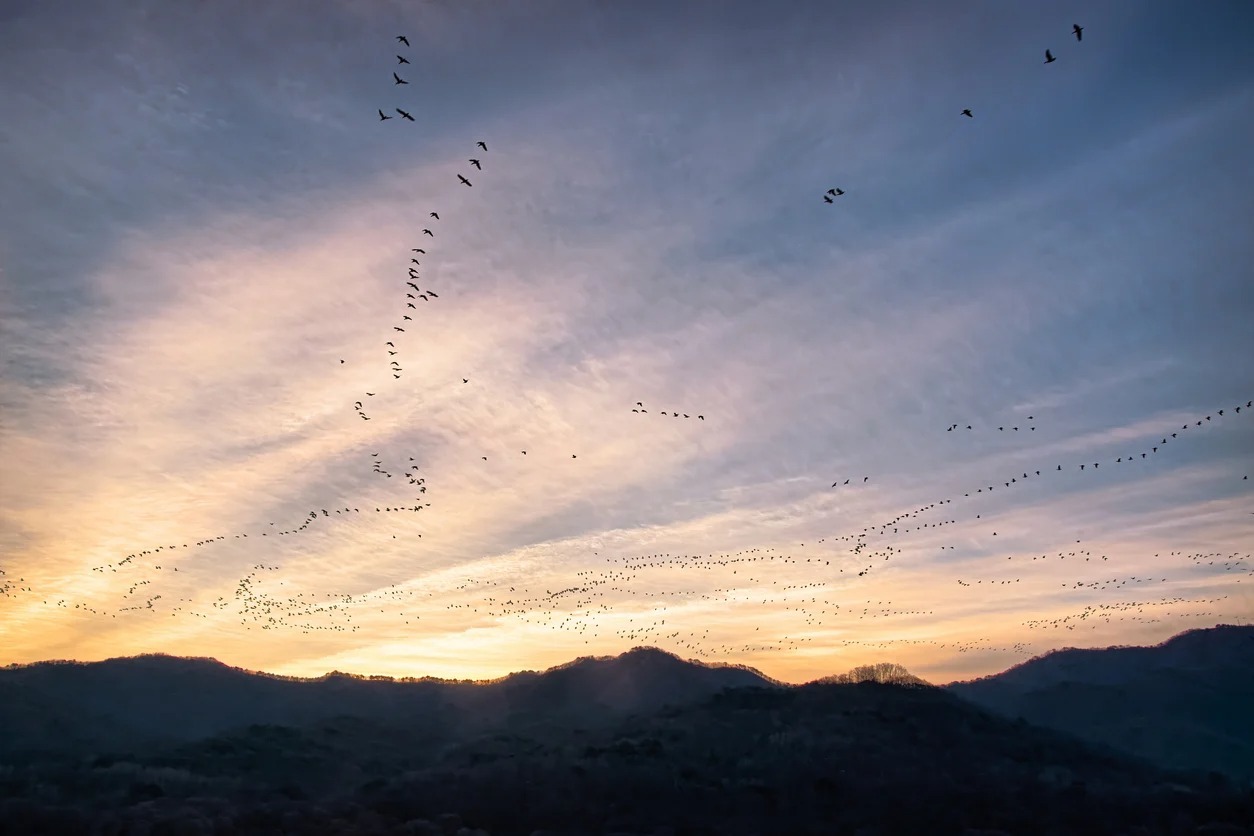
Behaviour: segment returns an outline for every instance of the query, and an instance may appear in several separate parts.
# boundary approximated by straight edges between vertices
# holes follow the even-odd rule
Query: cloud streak
[[[1253,253],[1232,222],[1254,208],[1230,172],[1251,163],[1231,138],[1248,133],[1254,68],[1226,42],[1213,48],[1219,70],[1137,95],[1117,56],[1138,55],[1164,31],[1167,12],[1103,8],[1055,80],[1018,56],[1048,16],[1003,10],[969,37],[1008,33],[979,61],[945,47],[944,22],[903,4],[865,15],[813,9],[861,35],[833,59],[805,15],[767,21],[736,3],[716,25],[696,10],[659,10],[656,24],[552,2],[525,16],[432,6],[432,32],[386,5],[271,10],[259,29],[276,37],[273,56],[211,12],[176,9],[148,19],[111,6],[100,13],[99,118],[91,132],[68,132],[59,108],[82,106],[36,9],[19,17],[6,61],[61,91],[48,101],[7,81],[26,131],[0,148],[2,185],[36,196],[30,208],[0,210],[0,462],[0,637],[11,661],[166,651],[298,675],[338,670],[483,678],[649,643],[699,657],[744,662],[793,682],[892,657],[932,679],[992,671],[1062,642],[1147,640],[1252,610],[1249,589],[1251,426],[1233,407],[1254,395],[1248,298],[1240,268]],[[1154,601],[1159,621],[1086,622],[1084,632],[1027,625],[1120,600]],[[413,92],[390,89],[391,39],[400,26],[419,44]],[[373,111],[414,94],[421,124],[378,123]],[[439,295],[406,309],[406,265],[418,246],[418,286]],[[964,88],[997,103],[959,121]],[[571,14],[597,48],[556,37]],[[483,41],[500,47],[479,67],[461,47]],[[361,37],[361,50],[329,46],[337,27]],[[1185,65],[1204,47],[1189,41],[1166,60]],[[205,32],[174,51],[165,32]],[[1004,67],[1005,78],[973,86],[988,66]],[[837,184],[848,192],[828,207],[820,195]]]

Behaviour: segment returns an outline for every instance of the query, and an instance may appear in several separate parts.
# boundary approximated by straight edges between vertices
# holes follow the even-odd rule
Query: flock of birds
[[[814,644],[817,629],[888,619],[895,626],[925,626],[937,613],[910,602],[855,597],[857,581],[908,559],[922,541],[941,550],[999,551],[996,532],[976,513],[960,510],[982,494],[1008,490],[1065,472],[1096,473],[1101,466],[1149,467],[1187,436],[1254,411],[1253,400],[1204,414],[1161,434],[1162,439],[1100,461],[1053,461],[952,490],[949,494],[858,530],[832,534],[786,552],[773,547],[722,553],[606,557],[572,574],[571,585],[557,590],[531,588],[525,581],[467,577],[453,580],[444,572],[364,593],[308,591],[282,576],[282,565],[255,564],[236,582],[231,596],[166,595],[153,590],[161,582],[174,589],[176,572],[191,594],[196,564],[184,562],[184,555],[212,553],[228,540],[298,537],[315,527],[344,524],[368,516],[391,523],[394,537],[421,537],[415,526],[432,506],[421,464],[414,456],[393,469],[378,452],[371,453],[371,476],[390,480],[413,497],[382,505],[314,508],[292,523],[155,545],[90,569],[95,574],[117,576],[126,584],[114,607],[39,593],[24,577],[12,578],[0,567],[0,598],[29,600],[94,618],[144,617],[201,618],[232,608],[245,628],[304,634],[358,632],[365,626],[404,635],[427,614],[440,609],[445,630],[513,621],[569,633],[589,644],[602,639],[653,643],[702,658],[798,650]],[[1254,574],[1249,554],[1157,553],[1153,574],[1111,572],[1108,555],[1075,547],[1055,552],[999,554],[981,575],[954,578],[960,587],[978,590],[1029,583],[1057,563],[1075,567],[1075,577],[1060,586],[1078,594],[1136,593],[1132,599],[1094,602],[1071,614],[1022,622],[1028,630],[1073,630],[1126,620],[1145,623],[1213,615],[1226,597],[1192,598],[1168,594],[1162,587],[1186,576],[1236,575],[1236,584]],[[410,246],[405,283],[398,291],[396,319],[381,346],[392,382],[403,378],[402,360],[420,311],[442,297],[422,277],[426,246]],[[857,640],[820,637],[828,646],[880,648],[921,644],[963,652],[1032,654],[1031,643],[1000,643],[990,636],[974,638]],[[714,605],[755,618],[752,641],[731,641],[709,626],[694,626],[689,612]],[[430,210],[419,243],[433,245],[441,213]],[[705,422],[705,414],[668,407],[654,415]],[[372,420],[365,407],[378,393],[365,391],[352,407],[362,421]],[[379,121],[416,121],[412,113],[397,105],[394,116],[378,108]],[[481,173],[488,146],[481,140],[466,164]],[[997,425],[999,433],[1036,432],[1035,415],[1021,425]],[[869,484],[870,474],[837,478],[831,488]],[[400,74],[411,61],[398,54],[393,86],[410,84]],[[975,431],[978,423],[953,422],[946,432]],[[822,195],[829,205],[846,192],[835,186]],[[631,413],[650,414],[643,401],[636,401]],[[457,183],[472,188],[470,178],[458,171]],[[1083,28],[1076,23],[1072,34],[1081,42]],[[395,40],[408,49],[410,41],[401,34]],[[1045,64],[1057,60],[1047,48]]]
[[[828,189],[823,195],[823,199],[826,204],[834,204],[834,199],[845,194],[845,192],[842,188],[834,187]],[[1077,42],[1082,42],[1083,27],[1078,24],[1073,24],[1072,33],[1075,37]],[[1053,54],[1051,49],[1046,48],[1044,64],[1054,63],[1057,59]],[[959,115],[968,118],[974,118],[974,112],[969,108],[964,108]]]

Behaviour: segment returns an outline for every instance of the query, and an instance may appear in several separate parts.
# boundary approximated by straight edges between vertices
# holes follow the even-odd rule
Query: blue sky
[[[921,4],[577,3],[9,3],[0,15],[0,411],[0,641],[10,662],[164,652],[215,656],[238,666],[306,675],[328,671],[485,677],[647,643],[710,661],[744,662],[792,682],[891,657],[934,682],[992,672],[1055,646],[1143,642],[1252,613],[1254,424],[1233,410],[1254,396],[1253,195],[1254,13],[1246,3]],[[257,570],[277,624],[264,632],[235,590]],[[410,247],[424,247],[418,284],[439,297],[403,306]],[[259,542],[260,533],[297,527],[311,508],[362,511]],[[425,481],[422,513],[367,512],[421,501],[400,474],[416,462]],[[1108,623],[1076,613],[1136,601]],[[682,570],[644,557],[705,555]],[[953,500],[882,531],[878,525],[944,499]],[[164,543],[178,548],[119,565],[120,559]],[[546,601],[547,592],[582,585],[586,592]],[[658,563],[609,579],[612,566]],[[417,121],[377,120],[401,106]]]

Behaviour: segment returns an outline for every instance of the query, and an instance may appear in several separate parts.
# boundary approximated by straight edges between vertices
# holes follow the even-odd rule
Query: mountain
[[[208,833],[534,834],[617,833],[652,834],[847,833],[1013,834],[1164,833],[1254,836],[1239,823],[1254,820],[1254,793],[1207,776],[1166,771],[1140,759],[988,711],[949,690],[926,684],[895,664],[880,664],[803,686],[785,686],[749,668],[698,664],[649,647],[613,657],[584,658],[541,672],[525,671],[488,682],[367,678],[335,672],[313,680],[244,672],[209,659],[146,656],[95,663],[45,663],[0,669],[0,836],[99,832]],[[1180,658],[1220,660],[1225,654],[1185,648]],[[1039,685],[1035,672],[1018,673],[1019,681]]]
[[[210,659],[147,655],[92,663],[48,662],[0,669],[0,754],[70,752],[196,740],[256,724],[305,726],[343,717],[365,718],[384,724],[440,729],[447,733],[490,727],[513,718],[561,717],[564,721],[592,723],[705,698],[727,687],[774,686],[775,682],[750,669],[688,662],[654,648],[638,648],[616,657],[582,658],[540,673],[523,671],[486,684],[434,679],[400,680],[333,673],[317,679],[299,679],[248,672]]]
[[[1010,718],[1018,718],[1142,757],[1165,768],[1218,770],[1245,781],[1254,780],[1254,634],[1254,627],[1224,625],[1182,633],[1156,646],[1057,650],[992,676],[945,686],[951,693]]]

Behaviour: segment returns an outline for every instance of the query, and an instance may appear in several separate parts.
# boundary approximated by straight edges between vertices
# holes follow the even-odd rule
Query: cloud
[[[767,48],[810,43],[807,18],[787,16],[759,33],[746,6],[713,28],[694,12],[672,12],[673,35],[613,12],[580,11],[573,24],[601,34],[596,50],[552,40],[565,5],[479,24],[476,10],[352,5],[298,22],[280,5],[257,31],[299,30],[267,54],[256,35],[173,50],[159,36],[179,18],[106,17],[113,59],[100,66],[107,107],[90,135],[66,131],[52,104],[24,94],[17,115],[37,126],[0,156],[49,177],[28,215],[10,212],[0,253],[1,457],[14,475],[0,481],[0,538],[7,571],[39,590],[4,597],[0,632],[14,660],[160,650],[210,655],[269,670],[490,676],[646,642],[748,662],[785,679],[811,678],[893,654],[938,676],[1020,658],[1015,642],[1048,643],[1023,621],[1084,607],[1101,596],[1062,588],[1073,571],[1060,559],[992,595],[957,585],[960,578],[1008,580],[1004,557],[1069,551],[1075,539],[1131,577],[1154,551],[1236,550],[1250,535],[1232,473],[1250,462],[1243,412],[1191,432],[1145,461],[1107,465],[1254,385],[1227,357],[1247,343],[1232,269],[1246,246],[1227,230],[1244,199],[1200,153],[1248,123],[1246,87],[1133,113],[1043,150],[1031,114],[928,128],[935,90],[955,88],[926,58],[971,75],[925,25],[904,26],[900,7],[874,14],[838,54]],[[373,110],[403,94],[376,84],[400,28],[413,37],[422,124],[376,123]],[[1169,184],[1129,192],[1169,162],[1201,191],[1154,213]],[[1157,595],[1213,593],[1227,583],[1183,563]],[[316,57],[336,29],[380,39],[384,65],[345,49]],[[421,247],[418,286],[439,296],[404,308],[410,248]],[[1207,270],[1193,300],[1174,295],[1171,271]],[[1006,76],[1054,108],[1066,105],[1025,69]],[[54,58],[43,46],[9,60],[50,73]],[[478,36],[502,47],[476,66],[461,54]],[[286,626],[264,634],[254,602],[263,598]],[[209,9],[193,19],[221,39],[225,17]],[[546,597],[615,571],[587,594]],[[1033,414],[1036,431],[991,433]],[[849,192],[829,208],[820,194],[837,183]],[[425,493],[402,475],[416,464]],[[123,555],[163,548],[119,568]]]

